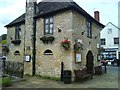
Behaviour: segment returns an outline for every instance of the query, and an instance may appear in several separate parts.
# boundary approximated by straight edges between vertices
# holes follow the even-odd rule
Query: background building
[[[119,34],[119,30],[120,32],[119,28],[110,22],[102,29],[101,33],[100,31],[101,36],[100,34],[101,44],[101,48],[102,46],[105,50],[106,51],[102,52],[104,58],[117,58],[118,60],[119,56],[119,44],[120,46],[119,37],[120,39]]]

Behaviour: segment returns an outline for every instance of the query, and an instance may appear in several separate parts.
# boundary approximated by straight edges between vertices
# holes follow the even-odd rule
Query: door
[[[94,59],[93,55],[91,51],[88,51],[86,58],[86,65],[88,73],[93,73],[93,69],[94,65],[93,60]]]

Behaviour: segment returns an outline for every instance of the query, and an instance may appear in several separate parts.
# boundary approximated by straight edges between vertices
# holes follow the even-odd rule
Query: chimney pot
[[[99,22],[100,21],[99,12],[100,11],[95,11],[94,14],[94,18]]]

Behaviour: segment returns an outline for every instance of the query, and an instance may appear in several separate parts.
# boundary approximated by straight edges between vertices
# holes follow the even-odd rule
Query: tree
[[[2,36],[2,40],[6,40],[7,38],[7,34],[3,34]]]

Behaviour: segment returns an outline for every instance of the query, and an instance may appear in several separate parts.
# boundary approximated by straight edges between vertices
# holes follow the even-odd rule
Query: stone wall
[[[44,22],[43,18],[38,19],[37,22],[37,30],[36,35],[37,33],[36,39],[37,37],[36,44],[36,74],[52,76],[60,77],[61,71],[61,62],[64,62],[65,67],[63,68],[66,69],[70,70],[72,69],[71,65],[72,67],[72,47],[71,45],[71,50],[67,51],[63,49],[64,48],[60,46],[60,41],[61,43],[64,39],[64,37],[68,38],[71,42],[72,40],[72,12],[70,11],[65,11],[67,12],[62,12],[55,15],[54,16],[54,32],[53,37],[54,35],[55,39],[51,45],[51,43],[45,44],[39,39],[44,35]],[[53,53],[53,55],[44,55],[44,51],[48,49],[50,49]],[[62,30],[61,32],[58,32],[58,28]]]
[[[74,76],[74,72],[73,74],[74,69],[78,69],[85,68],[86,62],[86,56],[89,50],[91,50],[93,54],[94,58],[94,66],[96,66],[100,64],[97,60],[97,56],[98,52],[97,47],[97,43],[99,43],[99,33],[102,28],[97,25],[94,23],[92,23],[92,39],[88,38],[86,32],[86,18],[83,16],[74,11],[69,10],[69,11],[62,12],[55,15],[54,16],[54,33],[55,41],[51,44],[44,44],[40,39],[44,34],[44,22],[43,18],[38,19],[37,22],[37,33],[36,50],[36,74],[52,76],[57,76],[59,77],[61,73],[61,62],[64,62],[64,70],[71,70],[72,72],[73,77]],[[83,50],[82,50],[78,53],[81,53],[81,63],[75,63],[75,57],[74,48],[73,46],[76,38],[78,38],[82,40],[83,42]],[[69,39],[71,42],[71,49],[68,51],[64,50],[60,45],[60,43],[63,39],[64,41],[64,37]],[[50,49],[53,53],[53,55],[44,55],[44,51],[48,49]],[[63,31],[59,32],[58,32],[58,28],[59,28]],[[85,31],[84,35],[80,34],[84,31]],[[97,38],[94,37],[98,36],[97,37]]]
[[[81,63],[76,63],[78,64],[73,63],[73,70],[76,69],[84,68],[86,64],[86,56],[89,50],[92,51],[94,58],[94,66],[96,66],[100,64],[97,60],[98,51],[97,48],[97,44],[99,44],[100,34],[99,34],[101,29],[103,28],[99,26],[93,22],[92,23],[92,39],[87,37],[87,31],[86,33],[87,29],[86,24],[87,19],[85,17],[74,11],[72,11],[73,15],[73,21],[72,19],[73,23],[73,32],[74,30],[73,35],[73,43],[76,38],[77,38],[81,40],[82,40],[83,45],[83,49],[80,51],[81,55],[81,61],[82,59]],[[82,36],[82,32],[84,32],[83,34]],[[94,37],[98,36],[97,37],[97,38]],[[74,63],[74,60],[73,61]]]
[[[7,60],[12,61],[24,62],[23,61],[24,47],[24,34],[25,26],[23,23],[21,26],[21,41],[20,45],[15,45],[12,43],[10,42],[13,40],[15,40],[15,27],[13,26],[14,27],[9,27],[7,30],[7,44],[9,47],[9,53],[7,55]],[[14,52],[18,50],[20,53],[20,55],[14,55]]]
[[[72,76],[74,79],[74,69],[80,69],[85,67],[86,63],[86,56],[89,50],[91,50],[93,54],[94,58],[94,66],[96,66],[100,63],[97,62],[97,56],[98,52],[97,47],[97,43],[99,43],[99,37],[99,33],[102,28],[97,25],[94,23],[92,23],[92,39],[91,39],[87,37],[86,29],[86,18],[83,16],[74,11],[70,10],[62,12],[61,12],[54,15],[54,32],[53,37],[54,35],[55,39],[52,43],[45,44],[39,39],[44,36],[44,18],[38,18],[36,21],[36,59],[35,64],[36,74],[38,75],[49,76],[60,77],[61,73],[61,62],[64,62],[64,70],[71,70],[72,72]],[[32,32],[29,25],[28,29],[25,25],[21,25],[21,44],[17,46],[11,43],[11,36],[13,40],[14,39],[15,29],[15,27],[12,27],[8,28],[8,32],[7,40],[8,40],[7,44],[9,45],[10,51],[7,56],[7,60],[11,60],[18,61],[22,62],[23,60],[24,54],[28,54],[31,55],[32,53],[32,48],[28,51],[26,50],[24,53],[24,48],[26,48],[28,46],[32,47],[32,45],[31,38]],[[75,63],[75,58],[74,47],[73,47],[76,38],[78,38],[82,40],[83,44],[83,50],[82,50],[78,53],[81,53],[81,63]],[[24,74],[32,74],[32,70],[33,66],[32,65],[32,61],[28,62],[24,62],[25,67],[24,68]],[[65,39],[63,38],[68,38],[69,41],[70,39],[71,45],[70,50],[66,50],[62,47],[60,43]],[[54,55],[44,55],[44,52],[47,50],[51,50],[53,54]],[[14,53],[17,49],[18,50],[20,51],[20,55],[15,56]],[[58,32],[58,28],[61,29],[61,32]],[[27,28],[27,32],[25,32],[25,28]],[[83,36],[82,33],[82,32],[84,32]],[[98,36],[97,38],[94,37]]]

